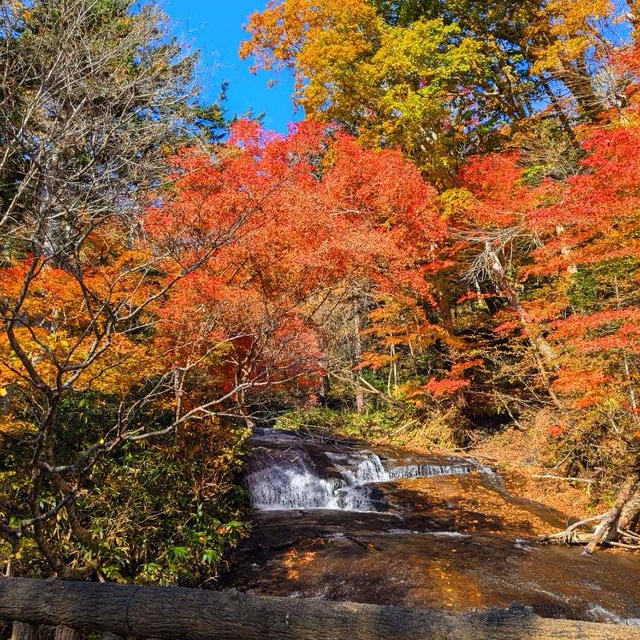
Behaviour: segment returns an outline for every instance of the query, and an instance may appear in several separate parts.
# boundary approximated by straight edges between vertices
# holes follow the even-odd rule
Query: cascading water
[[[378,454],[368,451],[344,451],[334,446],[318,444],[293,435],[275,431],[261,430],[253,439],[253,447],[244,484],[250,489],[252,506],[257,510],[327,509],[353,511],[384,511],[388,509],[383,493],[376,485],[399,479],[470,473],[474,467],[469,463],[438,464],[421,462],[401,464],[393,460],[383,460]]]
[[[442,475],[449,475],[468,474],[473,470],[471,466],[467,464],[459,465],[414,464],[392,467],[388,473],[390,478],[395,479],[428,477]]]
[[[378,455],[367,451],[361,452],[352,452],[346,453],[326,452],[327,456],[333,465],[350,484],[354,485],[367,483],[382,482],[388,481],[390,477]]]
[[[358,443],[334,439],[323,440],[290,432],[257,429],[251,439],[246,480],[255,510],[253,533],[239,547],[224,586],[275,596],[303,597],[467,611],[471,609],[505,608],[516,602],[547,618],[565,617],[621,624],[637,624],[640,600],[639,559],[603,551],[596,562],[560,545],[537,545],[536,536],[566,526],[567,515],[523,497],[512,495],[499,474],[474,459],[460,456],[424,455],[388,446],[368,450]]]
[[[351,467],[339,465],[333,466],[329,453],[311,452],[302,446],[290,446],[285,449],[266,447],[254,447],[245,482],[251,493],[252,506],[258,510],[329,509],[356,511],[374,511],[383,509],[384,505],[371,488],[363,485],[374,480],[376,463],[369,460],[354,460]],[[384,474],[379,458],[375,456],[378,465]]]

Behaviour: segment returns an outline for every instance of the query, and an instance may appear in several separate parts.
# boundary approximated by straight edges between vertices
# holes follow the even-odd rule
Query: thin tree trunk
[[[393,373],[394,387],[394,391],[398,386],[398,371],[395,346],[392,343],[391,347],[392,363]]]
[[[58,625],[55,630],[55,640],[81,640],[83,636],[82,631],[63,625]]]
[[[623,352],[623,367],[625,378],[629,391],[629,398],[634,417],[638,417],[638,403],[629,365],[629,361],[626,352]]]
[[[554,406],[562,413],[566,413],[566,409],[552,388],[549,370],[556,367],[556,354],[544,337],[534,330],[530,323],[525,310],[517,293],[509,281],[508,277],[500,259],[487,241],[485,245],[485,250],[491,259],[493,276],[495,285],[500,289],[518,316],[521,326],[531,345],[536,365],[545,385],[548,394]]]
[[[569,118],[558,100],[558,98],[545,78],[541,78],[541,84],[544,90],[552,104],[563,128],[572,143],[576,143],[577,139]]]
[[[38,640],[39,630],[38,626],[27,623],[19,622],[14,622],[12,626],[12,631],[11,640]]]
[[[360,316],[358,311],[356,308],[354,316],[354,367],[360,364],[362,353],[362,349],[360,331]],[[356,411],[360,414],[364,412],[364,395],[361,387],[357,381],[357,377],[354,373],[354,380]]]
[[[627,520],[631,515],[627,505],[632,504],[637,497],[640,490],[640,478],[635,474],[625,482],[620,490],[615,504],[613,508],[607,512],[596,528],[592,538],[585,548],[584,553],[588,555],[592,554],[598,546],[618,536],[619,523],[622,513],[625,512]]]

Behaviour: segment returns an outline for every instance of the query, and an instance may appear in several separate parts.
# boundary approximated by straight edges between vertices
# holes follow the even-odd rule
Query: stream
[[[591,557],[581,555],[579,548],[535,543],[539,535],[564,528],[569,522],[567,516],[547,506],[508,493],[500,475],[470,458],[426,455],[332,439],[325,441],[286,432],[258,429],[250,440],[251,452],[244,481],[251,493],[255,526],[251,536],[237,551],[222,586],[276,596],[307,597],[466,611],[492,608],[525,607],[542,616],[640,625],[640,554],[602,550]]]

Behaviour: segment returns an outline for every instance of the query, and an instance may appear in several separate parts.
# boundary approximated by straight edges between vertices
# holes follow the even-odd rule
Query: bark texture
[[[82,640],[82,632],[77,629],[63,625],[58,625],[55,630],[55,640]]]
[[[22,622],[14,622],[12,626],[12,631],[11,640],[38,640],[38,633],[39,631],[37,626]]]
[[[633,475],[622,487],[618,495],[615,505],[610,511],[605,514],[603,518],[594,531],[593,537],[585,548],[585,553],[590,554],[594,552],[598,545],[603,544],[617,538],[621,535],[620,526],[620,520],[623,513],[625,517],[625,526],[629,526],[632,520],[635,516],[634,506],[637,507],[638,497],[640,486],[638,477]]]
[[[43,624],[57,624],[161,640],[288,640],[373,640],[393,638],[400,640],[633,640],[640,640],[640,628],[577,621],[544,619],[516,609],[463,614],[389,606],[269,597],[231,591],[216,592],[200,590],[82,582],[48,581],[14,578],[0,578],[0,618],[26,621]]]

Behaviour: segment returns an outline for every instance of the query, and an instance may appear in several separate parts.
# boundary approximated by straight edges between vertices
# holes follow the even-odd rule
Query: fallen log
[[[640,550],[640,534],[629,530],[640,515],[640,479],[635,474],[624,484],[619,493],[616,502],[612,508],[603,514],[587,518],[574,523],[561,532],[545,535],[540,538],[540,542],[580,545],[584,545],[583,555],[591,555],[598,546],[612,546],[636,551]],[[592,525],[592,532],[578,531],[582,528],[586,528],[586,525]]]
[[[216,591],[118,584],[11,578],[0,578],[0,619],[47,625],[64,625],[71,628],[101,631],[124,636],[152,637],[161,640],[303,640],[374,640],[392,638],[402,640],[640,640],[640,629],[624,626],[540,618],[523,609],[495,610],[476,613],[464,613],[308,599],[276,598],[232,591]]]
[[[586,546],[584,552],[589,555],[594,552],[597,546],[606,542],[611,542],[616,537],[618,528],[617,524],[623,511],[627,505],[631,502],[635,494],[640,493],[639,480],[636,474],[626,481],[619,493],[615,504],[611,510],[606,513],[594,532],[592,540]]]

